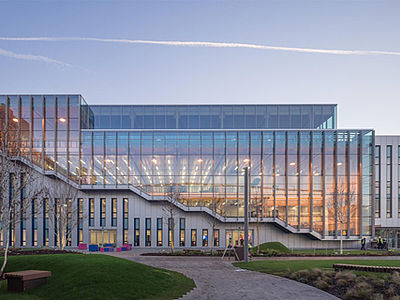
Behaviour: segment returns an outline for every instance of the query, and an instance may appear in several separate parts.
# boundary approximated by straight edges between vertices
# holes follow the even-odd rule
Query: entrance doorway
[[[116,230],[90,230],[90,243],[93,244],[103,245],[104,244],[115,244],[116,242]]]

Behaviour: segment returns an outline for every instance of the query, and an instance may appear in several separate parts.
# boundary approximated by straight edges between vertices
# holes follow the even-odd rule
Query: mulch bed
[[[9,257],[10,256],[29,255],[34,255],[55,254],[79,254],[79,252],[66,250],[62,250],[46,248],[40,249],[32,249],[26,250],[22,248],[10,248],[8,252]],[[0,256],[4,256],[4,250],[0,248]]]

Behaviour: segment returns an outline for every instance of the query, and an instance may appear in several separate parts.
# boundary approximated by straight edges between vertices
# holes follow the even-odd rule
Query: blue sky
[[[20,41],[0,40],[0,94],[13,93],[81,93],[90,104],[113,103],[127,104],[220,103],[338,103],[338,125],[342,128],[375,128],[378,134],[400,134],[398,118],[400,105],[400,55],[381,55],[377,54],[345,55],[237,48],[111,43],[88,41]],[[273,46],[320,49],[400,51],[400,1],[353,1],[349,0],[327,1],[74,1],[0,1],[0,37],[73,37],[167,41],[189,41],[232,42]],[[19,57],[19,53],[41,57]]]

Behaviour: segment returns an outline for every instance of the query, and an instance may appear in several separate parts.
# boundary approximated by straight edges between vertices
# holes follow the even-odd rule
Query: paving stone
[[[198,257],[140,256],[131,251],[110,255],[121,257],[152,266],[180,272],[193,279],[196,284],[196,288],[181,298],[182,300],[199,299],[244,299],[248,300],[252,299],[307,300],[312,299],[325,300],[339,299],[334,296],[311,286],[284,278],[268,274],[240,269],[232,265],[233,260],[223,260],[218,257]]]

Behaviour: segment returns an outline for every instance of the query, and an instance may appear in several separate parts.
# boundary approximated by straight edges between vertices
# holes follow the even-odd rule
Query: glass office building
[[[337,129],[336,105],[88,105],[80,95],[13,95],[0,97],[0,125],[3,131],[8,128],[7,142],[12,153],[21,156],[26,162],[40,167],[44,175],[56,175],[88,194],[92,191],[131,191],[148,200],[164,200],[172,197],[184,207],[207,208],[215,212],[223,222],[242,222],[244,210],[244,184],[243,167],[250,166],[250,216],[264,222],[277,222],[282,227],[290,228],[292,232],[309,232],[321,240],[337,237],[342,227],[344,236],[357,238],[363,234],[370,235],[372,226],[372,210],[374,194],[374,130]]]

